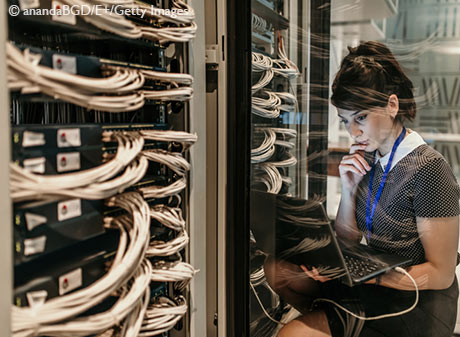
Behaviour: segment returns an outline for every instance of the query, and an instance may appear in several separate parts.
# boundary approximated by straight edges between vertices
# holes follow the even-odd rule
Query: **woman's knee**
[[[290,322],[279,331],[277,337],[326,337],[331,336],[331,332],[329,326],[326,314],[322,311],[312,311],[307,314],[300,317]]]

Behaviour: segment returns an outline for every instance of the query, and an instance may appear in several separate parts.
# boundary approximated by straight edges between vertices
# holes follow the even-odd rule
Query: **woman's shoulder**
[[[443,155],[433,148],[427,144],[423,144],[414,149],[410,155],[411,159],[415,165],[419,167],[431,164],[434,162],[439,162],[439,161],[447,163]]]

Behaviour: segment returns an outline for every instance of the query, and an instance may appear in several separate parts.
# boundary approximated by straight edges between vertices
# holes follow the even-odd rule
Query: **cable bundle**
[[[190,170],[191,165],[183,157],[181,153],[173,152],[169,152],[165,150],[159,149],[152,150],[146,150],[142,152],[142,155],[145,156],[148,160],[157,162],[167,166],[178,175],[183,176]]]
[[[11,91],[19,91],[23,94],[40,93],[90,109],[109,112],[123,112],[137,110],[144,106],[145,99],[152,100],[185,101],[190,100],[193,95],[193,88],[186,86],[178,86],[178,84],[190,85],[193,81],[193,77],[187,74],[162,72],[156,71],[135,69],[109,65],[104,65],[103,69],[107,77],[101,78],[95,78],[71,74],[40,65],[39,64],[41,55],[33,54],[27,49],[23,52],[11,44],[7,42],[8,86]],[[142,90],[146,79],[156,80],[173,84],[174,88],[159,90]]]
[[[274,71],[270,68],[264,72],[260,78],[257,83],[252,86],[252,92],[253,94],[259,90],[266,86],[270,83],[274,76]]]
[[[143,90],[139,91],[145,99],[149,100],[172,101],[187,101],[191,99],[193,95],[193,89],[190,87],[179,87],[177,88],[166,89],[160,90]]]
[[[173,239],[167,242],[156,240],[151,241],[147,250],[146,255],[149,256],[170,256],[175,254],[181,251],[189,242],[189,237],[186,231],[183,230]]]
[[[273,155],[275,151],[276,133],[270,129],[263,129],[264,139],[262,143],[256,148],[251,150],[251,162],[256,163],[263,162],[267,160]]]
[[[157,298],[156,302],[155,302],[148,307],[140,330],[139,337],[157,336],[173,328],[177,323],[185,314],[187,311],[187,306],[185,300],[182,296],[176,297],[176,302],[164,296]]]
[[[104,199],[121,192],[126,188],[138,182],[144,176],[148,166],[148,160],[141,156],[136,158],[142,149],[144,142],[143,138],[137,133],[128,133],[112,132],[109,137],[106,136],[102,141],[117,141],[118,145],[117,152],[113,159],[97,167],[77,172],[57,175],[41,175],[28,172],[27,170],[14,163],[10,163],[10,183],[11,197],[14,202],[29,200],[42,200],[57,197],[74,197],[86,199]],[[117,176],[123,169],[123,174]]]
[[[197,135],[188,133],[183,131],[163,130],[141,130],[140,133],[143,138],[147,140],[151,140],[169,142],[183,143],[189,145],[194,144],[197,140]]]
[[[120,243],[112,265],[104,276],[88,287],[50,300],[35,306],[21,308],[12,306],[12,330],[15,337],[44,335],[53,336],[87,336],[88,334],[101,332],[123,321],[133,309],[135,303],[146,297],[152,268],[150,264],[144,258],[149,240],[149,207],[138,193],[126,193],[112,198],[107,201],[108,206],[120,207],[126,210],[130,215],[117,218],[106,218],[106,224],[120,229]],[[73,318],[100,303],[115,291],[124,287],[129,280],[134,280],[128,291],[123,291],[118,301],[106,312],[87,317]],[[131,337],[137,335],[133,328]],[[130,323],[136,323],[132,319]]]
[[[170,207],[163,205],[157,205],[150,209],[150,214],[151,218],[155,219],[163,225],[176,231],[181,231],[185,229],[185,221],[182,216],[182,210],[177,207]]]
[[[198,271],[194,269],[194,267],[187,263],[181,261],[177,262],[168,262],[160,260],[155,262],[153,266],[151,277],[151,281],[162,282],[172,282],[187,281],[191,280]]]
[[[282,187],[282,178],[277,168],[271,164],[267,163],[263,163],[258,166],[258,170],[255,172],[255,176],[254,181],[263,183],[267,187],[267,192],[277,194],[279,193]]]
[[[279,108],[281,104],[281,100],[277,94],[266,90],[263,94],[268,95],[268,99],[263,98],[259,97],[252,97],[252,101],[251,112],[261,117],[269,118],[273,119],[279,117],[280,113],[280,109]]]
[[[278,38],[278,54],[281,58],[273,61],[274,65],[273,71],[278,74],[289,79],[292,79],[300,75],[298,68],[295,63],[290,60],[289,59],[284,49],[284,41],[281,35],[279,33]]]
[[[258,72],[267,71],[271,69],[273,65],[273,60],[269,57],[262,54],[261,53],[253,52],[252,55],[252,71],[254,72]]]
[[[131,92],[142,87],[144,83],[144,77],[136,71],[128,68],[119,68],[112,76],[105,78],[93,78],[70,74],[39,65],[40,56],[31,54],[28,48],[23,52],[8,42],[6,46],[8,71],[8,88],[13,91],[20,90],[24,94],[37,93],[41,92],[56,99],[60,99],[83,107],[102,111],[119,112],[136,110],[144,106],[144,98],[142,93],[133,93]],[[103,94],[116,94],[121,94],[109,96]]]
[[[182,178],[169,185],[165,186],[159,186],[155,185],[141,188],[138,189],[146,199],[153,198],[164,198],[178,193],[186,188],[186,182],[185,178]]]

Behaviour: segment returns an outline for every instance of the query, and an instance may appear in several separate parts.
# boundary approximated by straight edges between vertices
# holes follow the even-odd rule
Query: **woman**
[[[348,155],[344,156],[339,167],[342,189],[341,199],[335,225],[336,232],[340,239],[357,243],[364,239],[370,246],[411,258],[414,263],[404,269],[415,279],[420,290],[420,299],[416,308],[410,312],[393,318],[369,321],[354,327],[354,334],[361,336],[384,336],[451,337],[456,320],[458,289],[455,273],[459,232],[459,187],[451,169],[441,154],[429,147],[417,133],[403,126],[403,122],[415,118],[416,107],[412,91],[413,86],[388,48],[379,42],[366,42],[355,48],[350,48],[333,83],[332,103],[337,107],[338,115],[354,142]],[[353,327],[343,325],[340,318],[345,315],[329,303],[310,307],[316,297],[332,298],[366,317],[402,311],[414,303],[414,285],[405,274],[391,271],[362,285],[350,288],[320,275],[316,269],[310,270],[272,259],[266,262],[265,269],[269,283],[283,298],[301,311],[304,315],[288,324],[279,332],[278,337],[343,336],[350,333]],[[301,271],[308,276],[292,278],[292,273]]]

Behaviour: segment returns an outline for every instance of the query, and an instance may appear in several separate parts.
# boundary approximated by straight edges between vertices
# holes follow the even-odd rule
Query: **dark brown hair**
[[[411,81],[405,74],[389,49],[382,43],[374,41],[368,41],[354,48],[348,47],[349,53],[343,60],[334,80],[332,87],[332,95],[331,100],[333,105],[340,108],[350,110],[365,110],[376,107],[385,107],[388,103],[388,99],[391,94],[395,94],[399,100],[399,110],[396,118],[398,121],[411,120],[415,117],[416,111],[416,105],[413,94],[413,85]]]

